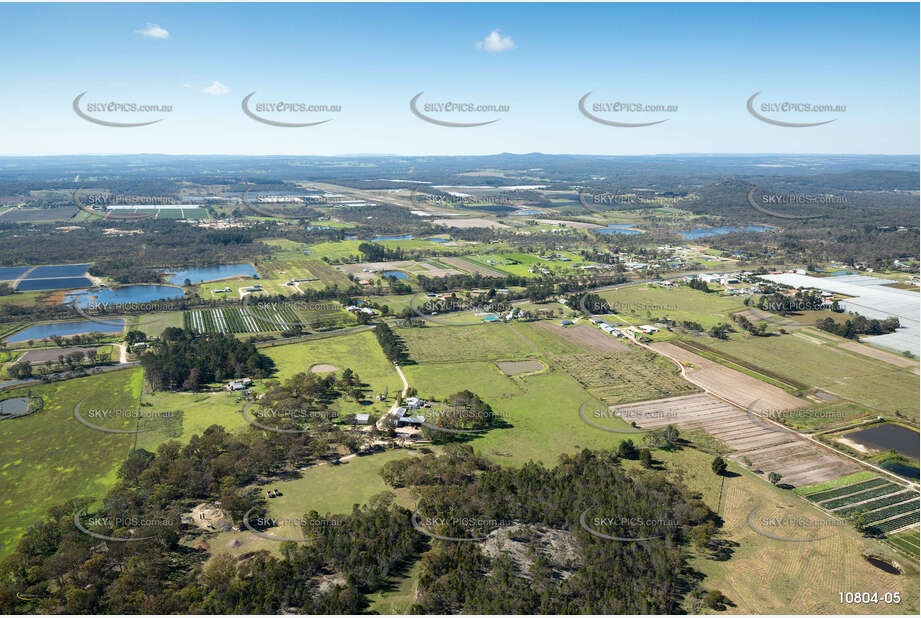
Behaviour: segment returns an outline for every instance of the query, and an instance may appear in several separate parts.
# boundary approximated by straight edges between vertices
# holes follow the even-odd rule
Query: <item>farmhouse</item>
[[[355,414],[355,424],[360,425],[368,425],[370,420],[370,414],[366,413]]]

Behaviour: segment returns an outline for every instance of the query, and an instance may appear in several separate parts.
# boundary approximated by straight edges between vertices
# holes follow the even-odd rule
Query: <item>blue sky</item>
[[[919,153],[919,4],[669,4],[248,4],[0,5],[5,113],[0,118],[0,154],[129,153],[334,154],[478,154],[518,152],[605,154],[706,153]],[[86,90],[82,104],[112,101],[173,106],[170,113],[91,113],[95,118],[126,123],[162,118],[156,125],[131,128],[102,127],[76,116],[71,101]],[[314,127],[284,128],[258,123],[242,113],[241,99],[255,90],[251,104],[273,102],[340,105],[341,112],[260,114],[282,122],[333,121]],[[475,128],[451,128],[425,122],[410,113],[409,100],[422,90],[420,104],[446,101],[509,106],[507,113],[427,113],[430,117],[451,122],[500,121]],[[800,102],[846,105],[846,112],[764,112],[765,116],[791,122],[836,121],[819,127],[787,128],[759,121],[746,111],[746,99],[759,90],[757,103]],[[591,90],[587,104],[621,102],[678,106],[676,112],[597,112],[600,118],[621,122],[668,121],[643,128],[612,127],[589,120],[578,111],[578,99]]]

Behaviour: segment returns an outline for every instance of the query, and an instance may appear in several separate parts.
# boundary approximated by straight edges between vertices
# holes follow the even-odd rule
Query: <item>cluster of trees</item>
[[[282,542],[280,558],[262,550],[236,558],[224,553],[208,562],[209,548],[199,528],[182,520],[191,500],[218,500],[226,516],[237,525],[252,508],[251,520],[266,511],[259,492],[243,491],[242,485],[300,464],[329,449],[326,442],[302,433],[271,434],[253,429],[232,434],[214,425],[184,446],[174,441],[163,444],[154,452],[134,450],[118,470],[118,481],[98,507],[94,498],[76,499],[55,507],[24,534],[16,549],[0,565],[0,611],[6,614],[41,613],[88,614],[358,614],[369,605],[366,595],[381,589],[396,566],[422,550],[424,537],[412,528],[409,511],[394,504],[392,494],[384,493],[348,513],[322,515],[314,511],[302,515],[307,522],[325,522],[330,525],[305,527],[304,534],[318,539],[311,543]],[[104,541],[82,533],[74,525],[74,516],[82,512],[83,525],[96,533],[119,538],[153,538],[134,542]],[[343,575],[345,582],[323,582],[332,573]]]
[[[709,292],[713,291],[709,287],[708,283],[699,278],[695,277],[688,282],[688,286],[693,289],[709,293]]]
[[[760,336],[758,337],[768,336],[767,330],[768,326],[767,322],[762,321],[756,325],[743,315],[736,313],[731,316],[732,320],[736,322],[743,330],[745,330],[754,336]]]
[[[728,334],[734,331],[730,324],[726,323],[719,323],[710,328],[708,332],[710,336],[715,338],[722,339],[728,339]]]
[[[147,379],[154,390],[170,390],[197,391],[204,385],[212,382],[244,377],[259,378],[268,376],[274,368],[270,358],[259,353],[253,343],[242,341],[229,334],[217,334],[195,335],[192,331],[169,327],[140,358]]]
[[[823,298],[820,292],[812,290],[797,290],[794,295],[788,296],[778,292],[763,295],[759,297],[756,305],[759,309],[785,315],[805,311],[820,311],[823,307]],[[832,311],[841,311],[837,300],[831,306]]]
[[[373,262],[380,262],[406,259],[406,254],[401,248],[390,249],[382,245],[370,242],[361,242],[358,248],[366,261]]]
[[[397,336],[388,324],[382,322],[377,324],[374,328],[374,332],[381,347],[387,359],[398,364],[400,364],[408,359],[408,353],[404,343],[401,338]]]
[[[520,468],[497,467],[476,456],[468,445],[450,444],[441,456],[427,455],[386,466],[383,478],[399,486],[411,486],[420,496],[418,515],[430,533],[457,538],[479,537],[514,524],[539,525],[566,532],[577,554],[571,578],[558,578],[554,572],[554,556],[544,554],[539,545],[531,545],[529,564],[520,567],[503,554],[491,558],[474,543],[432,541],[431,549],[422,556],[417,599],[410,612],[419,614],[572,613],[622,614],[637,613],[680,613],[685,594],[696,586],[688,576],[681,545],[693,536],[708,534],[707,543],[716,532],[717,517],[702,501],[669,482],[663,474],[649,470],[625,471],[616,452],[585,450],[575,455],[562,455],[556,468],[530,462]],[[613,542],[593,535],[579,523],[585,512],[590,527],[600,533],[625,537],[662,536],[651,542]]]
[[[338,377],[334,374],[299,373],[280,383],[273,380],[266,383],[266,391],[260,401],[260,409],[273,412],[267,416],[262,414],[257,422],[281,428],[311,426],[314,427],[325,426],[338,414],[329,406],[340,397],[348,397],[356,401],[363,399],[368,389],[357,374],[350,369],[346,369]]]
[[[496,426],[499,421],[491,406],[470,390],[464,390],[450,396],[443,402],[426,411],[427,421],[432,425],[450,430],[463,430],[482,431]],[[439,431],[428,426],[423,426],[422,430],[427,439],[438,440],[464,438],[464,434],[457,434]]]
[[[858,339],[858,335],[879,335],[891,333],[900,327],[899,319],[894,316],[883,320],[869,319],[864,316],[857,315],[852,319],[848,319],[843,323],[837,323],[831,317],[816,321],[816,328],[850,339]]]

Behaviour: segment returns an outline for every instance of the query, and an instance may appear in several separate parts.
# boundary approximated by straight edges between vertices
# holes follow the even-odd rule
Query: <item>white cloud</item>
[[[169,32],[157,24],[147,23],[146,28],[137,30],[134,32],[146,37],[161,39],[165,39],[169,38]]]
[[[202,88],[202,92],[213,96],[217,96],[225,94],[229,92],[229,88],[225,85],[217,81],[213,81],[210,86],[203,89]]]
[[[498,30],[494,30],[482,40],[476,43],[477,49],[492,52],[499,52],[515,48],[515,44],[511,37],[501,35]]]

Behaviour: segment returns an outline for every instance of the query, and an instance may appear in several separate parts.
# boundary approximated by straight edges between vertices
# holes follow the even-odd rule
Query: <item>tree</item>
[[[130,330],[126,335],[126,342],[130,345],[141,342],[146,341],[147,336],[144,332],[137,330]]]
[[[628,439],[620,442],[618,446],[617,453],[618,457],[626,459],[637,459],[638,455],[638,451],[632,440]]]
[[[727,468],[727,463],[722,457],[718,456],[714,458],[711,464],[711,468],[714,473],[719,476],[722,476],[725,472]]]
[[[768,475],[768,479],[772,484],[776,486],[780,481],[782,479],[782,475],[779,473],[771,471]]]
[[[644,468],[652,468],[653,462],[650,449],[644,448],[639,450],[639,459]]]

